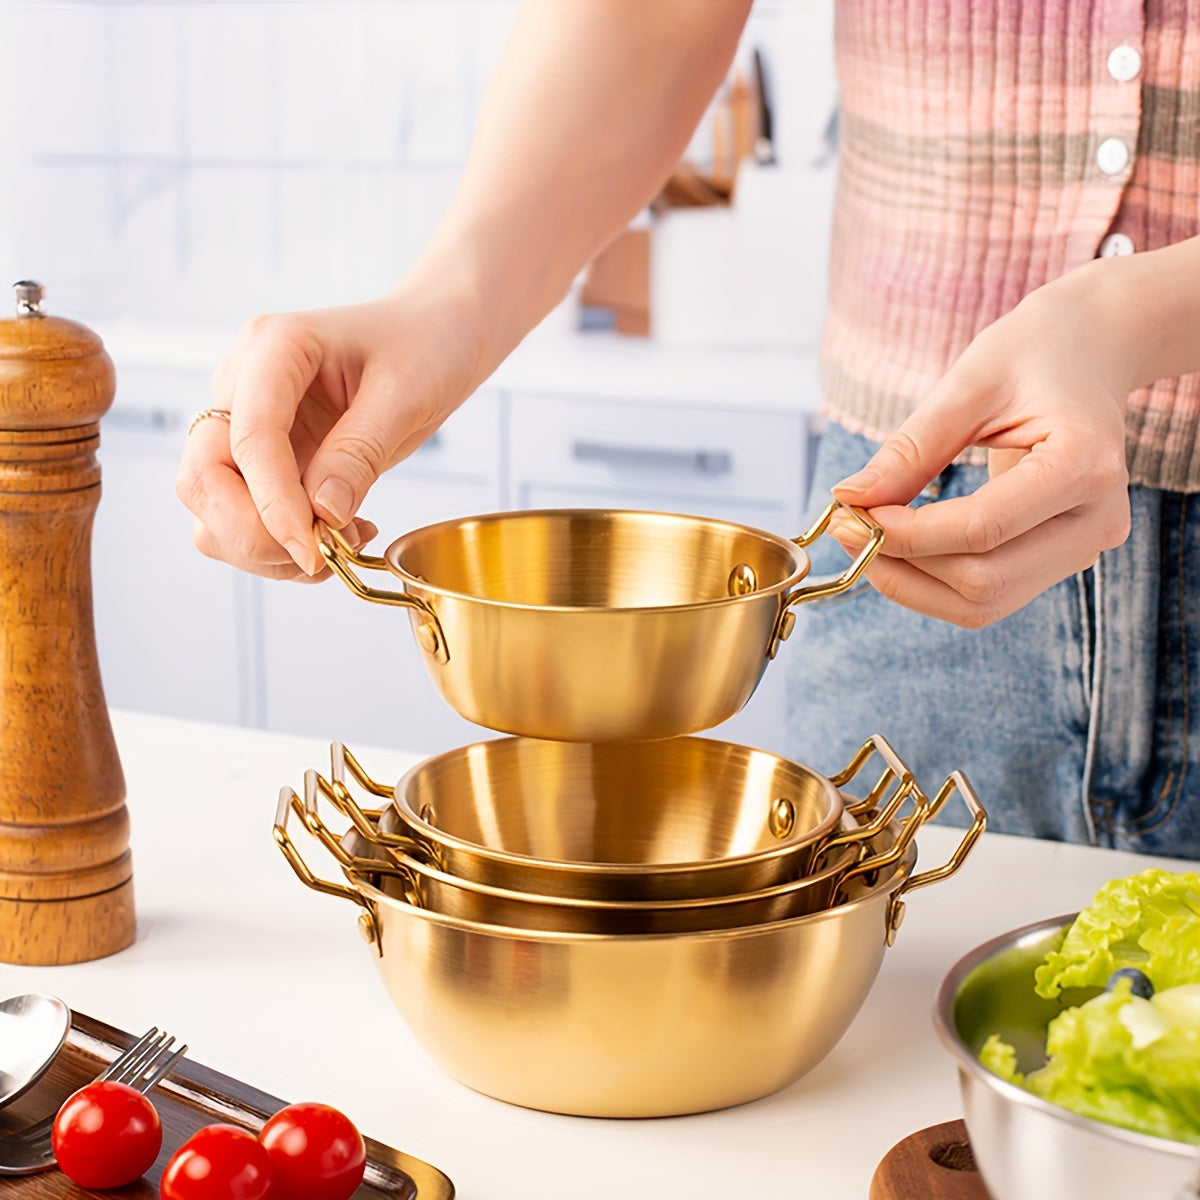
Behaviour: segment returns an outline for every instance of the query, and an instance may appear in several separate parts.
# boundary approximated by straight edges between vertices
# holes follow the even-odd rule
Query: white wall
[[[514,0],[401,0],[391,3],[324,3],[89,0],[0,0],[0,171],[0,283],[33,276],[48,285],[48,309],[103,328],[118,319],[234,328],[255,312],[346,301],[374,295],[390,286],[418,255],[449,199],[470,145],[477,108],[515,10]],[[763,45],[779,109],[776,119],[783,162],[815,157],[832,101],[829,32],[833,0],[759,0],[744,45]]]

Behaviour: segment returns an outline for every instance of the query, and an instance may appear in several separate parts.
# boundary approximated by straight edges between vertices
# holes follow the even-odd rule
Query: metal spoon
[[[71,1025],[71,1013],[67,1005],[54,996],[32,993],[10,997],[0,1002],[0,1107],[11,1102],[28,1090],[47,1070],[64,1044]]]

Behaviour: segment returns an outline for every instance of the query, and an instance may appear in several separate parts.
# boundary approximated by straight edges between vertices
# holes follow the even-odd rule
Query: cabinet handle
[[[617,470],[667,471],[692,473],[711,477],[730,473],[733,466],[732,454],[723,450],[670,450],[661,448],[614,445],[594,442],[578,441],[572,445],[572,456],[576,461],[603,463]]]

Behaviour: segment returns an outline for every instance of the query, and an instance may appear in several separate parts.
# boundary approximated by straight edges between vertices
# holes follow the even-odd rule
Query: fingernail
[[[866,492],[879,482],[880,476],[876,469],[867,467],[835,484],[831,490],[836,491],[843,491]]]
[[[285,548],[294,561],[309,575],[316,574],[316,566],[315,555],[312,547],[297,539],[286,542]]]
[[[326,519],[334,526],[340,528],[348,523],[352,515],[354,495],[350,485],[337,476],[329,476],[321,484],[314,495],[314,503],[325,511]]]
[[[838,510],[833,514],[829,526],[829,532],[838,542],[849,542],[853,544],[858,544],[866,542],[866,535],[860,523],[842,510]]]

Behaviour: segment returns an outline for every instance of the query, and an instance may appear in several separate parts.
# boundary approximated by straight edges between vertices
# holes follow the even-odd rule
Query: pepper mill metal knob
[[[133,942],[136,929],[125,783],[104,697],[95,643],[91,567],[91,532],[100,495],[99,423],[115,394],[115,371],[99,337],[85,326],[41,313],[44,288],[30,280],[15,284],[16,318],[0,320],[0,962],[43,965],[84,961],[114,953]]]

